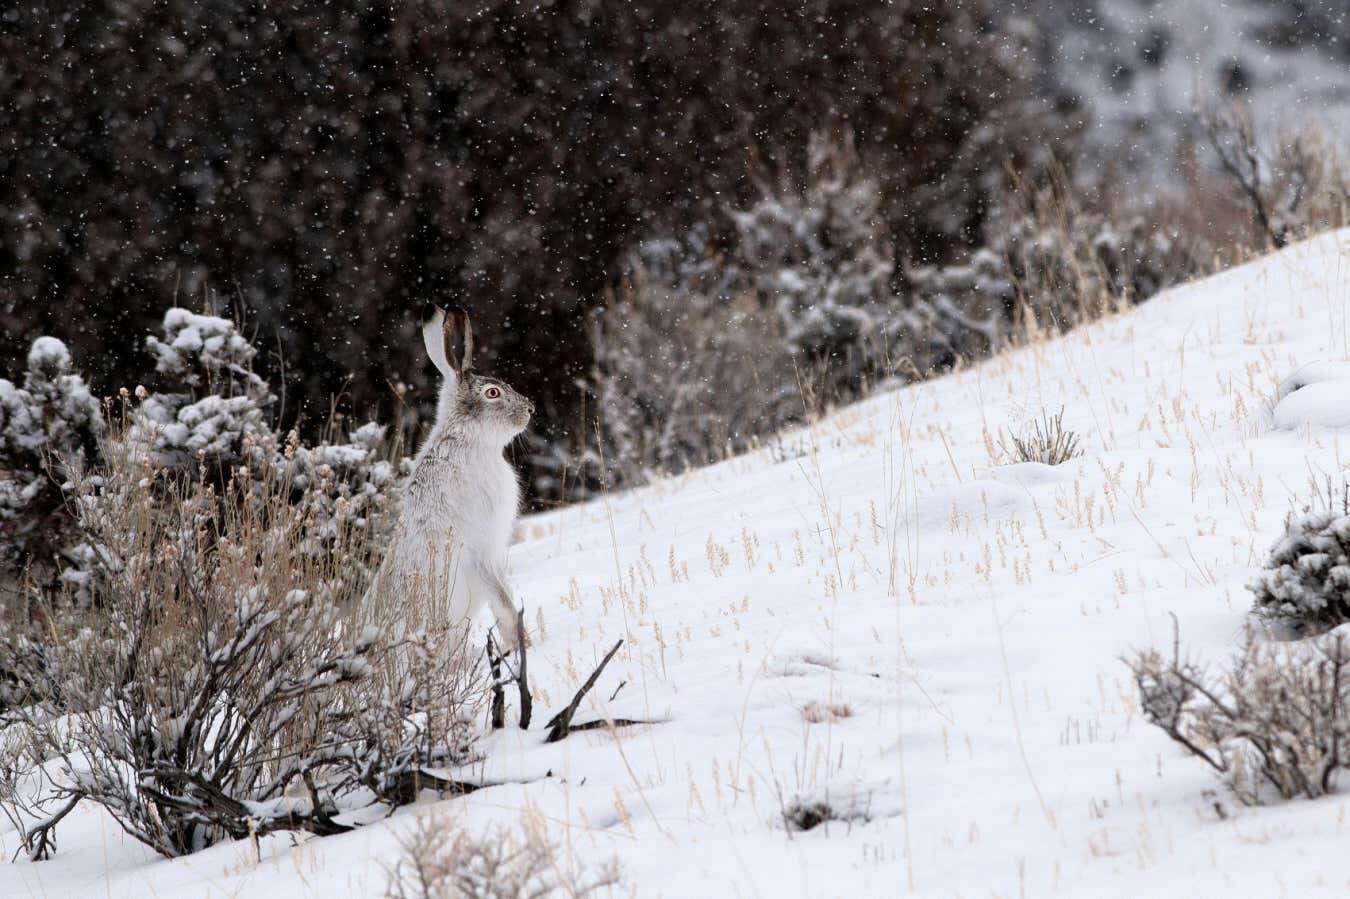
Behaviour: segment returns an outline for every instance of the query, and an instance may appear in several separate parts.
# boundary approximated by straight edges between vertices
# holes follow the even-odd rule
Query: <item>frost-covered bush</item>
[[[911,269],[905,275],[913,292],[958,327],[939,328],[957,356],[966,358],[997,348],[1021,323],[1052,330],[1073,326],[1123,303],[1140,302],[1201,272],[1206,253],[1202,243],[1157,227],[1139,214],[1112,215],[1087,211],[1047,190],[1021,200],[1019,208],[1006,205],[996,209],[986,227],[987,243],[962,263]]]
[[[62,489],[70,474],[98,455],[98,443],[106,428],[102,409],[81,376],[73,370],[71,357],[65,345],[51,337],[38,337],[29,351],[22,387],[0,378],[0,544],[1,562],[12,570],[23,570],[35,562],[46,571],[28,572],[40,578],[51,573],[63,552],[64,495]]]
[[[908,286],[895,270],[896,249],[881,211],[882,199],[877,183],[850,144],[814,135],[808,147],[805,176],[799,185],[784,177],[776,184],[761,180],[760,199],[745,208],[729,212],[735,231],[732,265],[737,282],[752,290],[763,308],[772,312],[795,366],[805,368],[831,399],[855,396],[868,381],[895,375],[923,375],[988,352],[1000,344],[1006,325],[1001,312],[1009,289],[1007,275],[986,253],[976,253],[968,264],[911,271]]]
[[[360,528],[385,529],[397,518],[398,480],[410,471],[410,459],[392,461],[384,457],[386,429],[375,422],[367,422],[351,432],[344,443],[323,443],[310,447],[303,446],[293,433],[288,440],[288,448],[283,454],[296,502],[318,522],[317,536],[331,538],[342,520]]]
[[[896,298],[890,286],[893,252],[879,215],[880,193],[849,145],[812,137],[802,178],[759,179],[759,198],[745,206],[726,210],[725,232],[699,223],[680,235],[653,238],[637,244],[627,261],[627,282],[593,318],[592,346],[595,365],[591,381],[609,477],[621,483],[634,481],[647,471],[678,471],[745,448],[801,418],[823,399],[838,400],[854,396],[869,377],[887,373],[889,359],[913,359],[909,347],[895,344],[929,331],[924,316]]]
[[[746,448],[756,437],[772,433],[802,414],[803,402],[793,370],[793,357],[779,330],[779,320],[761,309],[753,295],[720,278],[725,269],[702,270],[700,245],[695,242],[683,267],[664,269],[665,281],[649,274],[641,256],[668,252],[664,247],[641,247],[633,278],[593,320],[594,373],[591,382],[607,471],[600,474],[612,483],[633,483],[650,471],[676,472]],[[595,451],[582,458],[599,466]]]
[[[1347,724],[1350,701],[1350,639],[1340,633],[1298,643],[1261,643],[1250,628],[1235,661],[1215,676],[1180,657],[1178,649],[1170,661],[1154,650],[1140,652],[1127,661],[1135,676],[1144,717],[1190,753],[1215,771],[1243,804],[1258,804],[1272,794],[1285,799],[1322,797],[1333,791],[1344,770],[1350,766],[1350,729]]]
[[[914,300],[913,305],[922,317],[920,327],[913,328],[908,355],[924,364],[924,371],[946,368],[960,360],[974,358],[995,351],[1004,341],[1008,333],[1009,314],[1016,296],[1016,285],[1006,259],[989,248],[982,248],[964,262],[941,266],[926,266],[910,269],[905,275]]]
[[[867,363],[866,342],[884,338],[890,301],[893,255],[880,214],[881,197],[877,181],[866,176],[858,158],[847,143],[833,142],[814,134],[807,149],[806,170],[800,186],[784,176],[777,185],[761,180],[759,199],[747,207],[729,212],[736,233],[735,254],[745,285],[755,291],[763,307],[775,313],[790,351],[804,359],[832,359],[836,373],[845,377]]]
[[[157,465],[182,471],[207,461],[220,470],[244,459],[246,438],[258,439],[271,432],[267,411],[276,399],[265,382],[251,370],[256,350],[237,330],[235,323],[225,318],[199,314],[175,307],[167,311],[163,320],[164,339],[149,336],[145,347],[154,359],[160,389],[141,395],[129,439],[143,445]]]
[[[1261,616],[1294,634],[1323,631],[1350,620],[1350,487],[1342,486],[1339,491],[1329,491],[1323,501],[1288,519],[1284,533],[1275,543],[1263,570],[1250,587],[1255,596],[1255,610]]]
[[[155,365],[150,387],[123,394],[117,426],[109,429],[100,406],[73,367],[70,355],[58,341],[43,337],[34,343],[23,388],[0,379],[0,529],[10,571],[27,571],[30,583],[48,598],[64,589],[79,607],[94,602],[102,588],[110,555],[79,527],[71,503],[96,504],[105,500],[97,472],[101,465],[125,454],[144,459],[158,473],[150,482],[159,484],[167,472],[224,484],[241,465],[256,479],[285,479],[292,502],[314,521],[308,548],[316,553],[344,527],[366,528],[379,541],[397,517],[398,479],[408,472],[407,459],[389,460],[383,427],[371,422],[355,429],[343,439],[310,446],[276,432],[273,391],[250,367],[258,352],[231,320],[172,307],[164,314],[162,336],[148,336],[145,346]],[[359,566],[348,573],[364,579],[369,573]],[[88,469],[92,477],[74,479],[73,474]],[[77,480],[84,492],[72,492]]]
[[[0,698],[0,733],[4,732],[16,709],[59,698],[59,679],[49,666],[44,645],[15,628],[15,632],[0,634]]]
[[[29,685],[56,681],[59,692],[29,690],[7,713],[10,728],[46,765],[31,770],[42,790],[12,789],[0,796],[31,858],[46,857],[61,818],[82,800],[102,806],[129,834],[167,856],[185,855],[223,839],[297,829],[323,834],[352,829],[337,818],[347,811],[412,803],[422,787],[455,788],[434,771],[466,760],[473,735],[469,727],[482,691],[457,633],[419,616],[415,596],[353,610],[366,584],[349,574],[375,552],[368,530],[347,519],[332,533],[315,533],[330,524],[291,500],[291,483],[278,468],[262,475],[238,467],[224,486],[163,470],[143,455],[119,454],[105,463],[97,490],[76,485],[78,522],[105,561],[100,604],[81,615],[53,617],[41,653],[12,660]]]
[[[1121,302],[1142,302],[1161,290],[1195,275],[1200,269],[1201,249],[1179,235],[1169,234],[1150,225],[1142,216],[1128,216],[1117,222],[1100,213],[1074,211],[1042,212],[1022,215],[997,233],[992,248],[1005,258],[1019,297],[1044,324],[1065,327],[1089,319],[1101,309]]]

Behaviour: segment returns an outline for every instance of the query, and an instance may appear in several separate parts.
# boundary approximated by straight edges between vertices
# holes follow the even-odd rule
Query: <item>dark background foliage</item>
[[[538,430],[557,440],[579,426],[580,379],[590,362],[584,320],[622,273],[623,254],[644,235],[700,218],[751,195],[754,172],[795,172],[810,131],[846,129],[880,181],[882,224],[905,259],[934,260],[973,240],[1004,167],[1045,151],[1045,108],[1031,95],[1020,33],[984,2],[939,3],[818,0],[629,3],[574,0],[531,6],[509,2],[244,2],[240,0],[101,0],[11,6],[0,18],[0,362],[13,372],[36,334],[60,336],[100,392],[135,383],[147,370],[140,344],[173,302],[244,314],[267,353],[259,361],[287,380],[286,418],[320,424],[335,393],[363,413],[390,402],[390,381],[429,385],[414,319],[424,299],[458,302],[473,311],[492,366],[539,402]]]

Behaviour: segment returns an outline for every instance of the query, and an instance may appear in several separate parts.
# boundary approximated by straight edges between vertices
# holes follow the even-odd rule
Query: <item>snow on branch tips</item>
[[[1350,485],[1342,484],[1339,488],[1329,484],[1321,497],[1287,522],[1284,534],[1275,542],[1268,561],[1250,588],[1254,594],[1256,613],[1290,637],[1319,633],[1350,620]]]
[[[148,336],[145,346],[155,365],[147,387],[120,391],[121,400],[108,414],[78,373],[66,345],[47,336],[33,342],[22,386],[0,378],[0,534],[6,552],[0,563],[26,577],[44,603],[72,601],[83,608],[93,603],[110,556],[80,528],[74,506],[102,502],[98,471],[104,462],[122,455],[143,456],[153,469],[146,477],[157,484],[169,473],[223,484],[240,465],[259,478],[274,470],[288,480],[288,499],[316,517],[318,525],[307,535],[309,551],[316,552],[350,522],[383,535],[397,516],[398,480],[408,472],[408,459],[390,456],[384,427],[370,421],[338,440],[310,445],[277,429],[275,393],[251,368],[258,351],[228,319],[171,308],[163,315],[162,336]],[[0,614],[13,616],[16,627],[26,625],[27,612],[0,607]]]

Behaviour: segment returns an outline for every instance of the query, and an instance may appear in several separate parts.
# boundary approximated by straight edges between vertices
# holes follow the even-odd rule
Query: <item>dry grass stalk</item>
[[[539,899],[546,896],[565,895],[573,897],[591,896],[619,884],[618,861],[610,862],[593,875],[568,871],[552,845],[538,827],[522,826],[518,832],[503,827],[476,834],[453,828],[433,815],[422,817],[409,835],[401,842],[405,856],[389,871],[387,899]]]
[[[1074,431],[1065,429],[1063,423],[1064,411],[1062,407],[1054,416],[1043,410],[1040,420],[1033,420],[1031,429],[1021,434],[1013,434],[1009,436],[1010,443],[1001,441],[1000,445],[1005,455],[1019,462],[1036,462],[1052,466],[1061,464],[1082,455],[1078,436]]]

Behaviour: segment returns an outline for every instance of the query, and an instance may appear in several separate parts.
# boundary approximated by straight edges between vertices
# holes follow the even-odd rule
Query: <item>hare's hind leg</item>
[[[520,615],[513,599],[508,585],[502,577],[493,577],[489,585],[489,601],[495,619],[499,637],[498,642],[504,652],[516,649],[525,638],[520,627]]]

